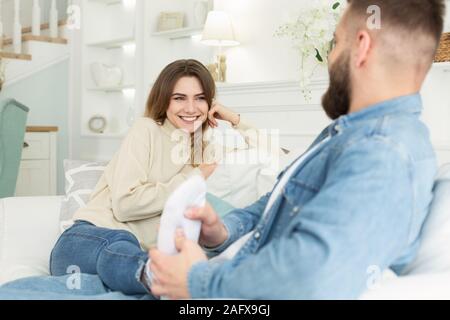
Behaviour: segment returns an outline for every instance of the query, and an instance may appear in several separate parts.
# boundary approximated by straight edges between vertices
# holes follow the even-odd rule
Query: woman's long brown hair
[[[145,117],[149,117],[162,126],[167,118],[167,113],[175,86],[179,79],[183,77],[194,77],[198,79],[202,87],[205,98],[208,105],[208,111],[211,107],[216,94],[216,88],[214,80],[208,70],[203,64],[196,60],[190,59],[185,60],[178,60],[166,66],[159,75],[151,90],[146,106]],[[209,126],[207,121],[202,125],[203,135]],[[198,165],[193,162],[194,150],[191,151],[191,159],[194,166]],[[191,142],[192,149],[194,148],[194,140],[192,137]],[[206,144],[202,143],[202,152],[206,148]]]

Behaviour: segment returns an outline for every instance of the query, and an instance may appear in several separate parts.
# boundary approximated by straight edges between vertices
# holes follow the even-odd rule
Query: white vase
[[[33,0],[32,20],[32,35],[39,36],[40,34],[41,15],[41,11],[39,3],[39,0]]]
[[[58,36],[58,12],[56,6],[56,0],[52,0],[50,12],[49,22],[50,32],[50,37],[55,38],[59,37]]]
[[[98,87],[116,87],[121,85],[123,77],[123,72],[121,68],[117,66],[113,65],[108,65],[100,62],[96,62],[91,64],[91,71],[92,77],[94,81]]]
[[[204,1],[196,1],[194,4],[194,24],[197,26],[201,26],[205,24],[208,12],[208,2]]]

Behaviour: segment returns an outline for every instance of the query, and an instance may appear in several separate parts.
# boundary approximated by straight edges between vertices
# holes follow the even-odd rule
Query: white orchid
[[[275,34],[280,37],[287,37],[291,39],[293,43],[293,47],[298,51],[301,59],[301,71],[300,84],[306,99],[310,100],[311,91],[307,88],[316,70],[317,66],[323,65],[327,65],[329,52],[334,35],[335,29],[342,11],[341,1],[333,0],[316,0],[308,3],[307,5],[293,21],[280,25]],[[306,60],[313,57],[316,64],[313,68],[311,72],[307,72],[305,66]]]

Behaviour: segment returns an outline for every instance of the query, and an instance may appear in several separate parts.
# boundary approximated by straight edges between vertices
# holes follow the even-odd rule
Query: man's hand
[[[150,257],[150,269],[152,273],[153,282],[151,289],[152,293],[156,296],[166,296],[171,299],[190,299],[188,284],[188,272],[195,263],[208,260],[200,246],[184,237],[182,230],[177,230],[177,234],[175,238],[176,247],[179,252],[178,255],[172,256],[166,255],[156,249],[151,249],[149,253]]]
[[[228,237],[228,233],[225,227],[220,218],[211,206],[207,202],[205,207],[199,208],[194,208],[189,210],[185,213],[185,217],[192,220],[198,220],[202,222],[202,224],[199,242],[203,246],[211,248],[216,247],[223,243]]]

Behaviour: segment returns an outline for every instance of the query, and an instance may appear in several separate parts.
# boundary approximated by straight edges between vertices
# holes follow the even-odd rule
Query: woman
[[[164,205],[171,192],[190,176],[201,175],[206,179],[214,172],[215,164],[205,162],[207,142],[200,139],[200,164],[196,150],[191,150],[187,157],[174,152],[179,146],[179,137],[204,136],[197,133],[205,133],[208,127],[217,127],[217,119],[228,121],[243,134],[248,127],[240,121],[239,115],[218,104],[213,104],[215,93],[215,83],[207,69],[196,60],[180,60],[168,65],[159,76],[152,89],[147,103],[145,117],[138,119],[130,130],[121,147],[106,168],[93,193],[88,205],[75,213],[73,225],[61,235],[52,252],[50,260],[50,270],[52,275],[57,276],[65,275],[71,270],[78,270],[82,273],[97,274],[106,286],[112,290],[131,295],[150,293],[151,277],[149,270],[148,251],[150,247],[156,244],[158,226]],[[198,149],[198,143],[192,143],[190,149]]]

